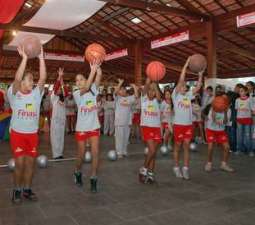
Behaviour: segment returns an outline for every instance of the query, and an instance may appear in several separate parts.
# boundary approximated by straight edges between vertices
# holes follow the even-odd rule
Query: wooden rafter
[[[114,4],[137,9],[151,11],[161,13],[167,13],[172,15],[185,17],[188,18],[197,19],[206,18],[207,16],[201,13],[190,12],[188,11],[177,8],[166,6],[165,6],[158,4],[150,3],[138,0],[134,1],[135,0],[99,0],[102,1]]]

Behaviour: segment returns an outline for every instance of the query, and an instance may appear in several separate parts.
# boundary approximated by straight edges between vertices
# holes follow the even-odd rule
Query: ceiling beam
[[[61,37],[68,37],[80,39],[87,39],[96,40],[98,39],[98,35],[93,35],[88,33],[76,32],[61,30],[52,29],[36,27],[24,26],[13,26],[9,24],[0,24],[0,29],[9,30],[9,31],[13,30],[29,32],[47,34],[52,34]],[[128,42],[129,39],[125,38],[115,38],[111,36],[100,36],[105,40],[117,42]]]
[[[145,11],[161,13],[184,17],[186,18],[199,19],[207,19],[207,16],[201,13],[187,11],[185,10],[169,6],[146,2],[139,0],[98,0],[118,5],[126,7],[133,8]]]

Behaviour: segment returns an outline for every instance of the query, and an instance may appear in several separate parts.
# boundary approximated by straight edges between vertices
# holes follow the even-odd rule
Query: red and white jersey
[[[26,94],[23,93],[19,91],[15,94],[13,94],[13,86],[11,85],[7,93],[10,104],[12,111],[12,116],[10,126],[14,131],[21,133],[36,133],[38,130],[39,119],[40,113],[40,107],[43,94],[40,90],[39,87],[34,88],[30,93]]]
[[[192,109],[191,100],[193,99],[193,95],[192,91],[189,91],[184,94],[185,95],[176,92],[176,90],[175,88],[172,94],[172,98],[174,107],[174,118],[173,123],[177,125],[192,125]]]
[[[163,100],[160,105],[161,117],[161,123],[170,123],[172,120],[172,115],[173,117],[172,110],[171,104],[168,103],[164,100]]]
[[[218,131],[224,131],[225,129],[226,124],[224,124],[224,114],[226,113],[222,112],[214,112],[215,114],[215,120],[213,117],[213,113],[212,109],[211,109],[208,115],[207,124],[207,126],[206,127],[211,130]]]
[[[80,90],[75,91],[73,94],[74,99],[76,103],[78,110],[77,120],[76,127],[76,131],[81,132],[92,131],[100,128],[100,124],[98,119],[97,104],[97,100],[98,90],[95,84],[92,84],[91,89],[92,90],[82,95],[80,95]]]
[[[252,117],[252,103],[250,98],[248,97],[244,97],[246,98],[240,98],[236,99],[235,106],[236,111],[237,109],[237,119],[250,118]]]
[[[140,113],[141,111],[141,99],[139,98],[138,97],[135,101],[135,102],[132,107],[133,114],[134,113]]]
[[[161,127],[160,112],[160,106],[158,101],[155,97],[153,100],[149,100],[147,96],[142,96],[141,99],[141,126],[152,127]]]
[[[199,104],[193,103],[192,106],[192,121],[195,122],[201,122],[202,120],[201,116],[202,112],[201,106]]]

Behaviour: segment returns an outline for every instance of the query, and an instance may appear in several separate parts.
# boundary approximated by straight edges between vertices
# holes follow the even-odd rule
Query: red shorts
[[[178,125],[174,124],[173,127],[174,140],[176,143],[180,143],[184,141],[191,141],[193,137],[193,125]]]
[[[217,142],[215,143],[223,144],[228,142],[228,137],[227,133],[223,130],[224,131],[217,131],[211,130],[207,128],[206,130],[206,134],[207,142],[210,143]]]
[[[143,139],[145,142],[149,140],[152,140],[158,143],[161,143],[162,139],[161,134],[161,129],[158,127],[142,127],[142,131]]]
[[[202,121],[193,121],[193,126],[195,127],[199,127],[199,125],[203,123]]]
[[[75,133],[75,137],[76,141],[84,141],[88,139],[88,138],[95,137],[99,137],[100,135],[100,131],[98,128],[97,130],[89,131],[81,132],[77,132]]]
[[[132,124],[139,125],[140,125],[140,115],[142,114],[138,113],[134,113],[133,115]]]
[[[162,125],[161,123],[162,129],[169,129],[169,124],[166,122],[163,122]]]
[[[17,158],[21,156],[29,156],[35,158],[38,156],[37,147],[38,149],[38,134],[36,133],[31,133],[27,134],[23,133],[19,133],[13,130],[11,130],[10,135],[10,141],[11,147],[13,154],[14,158]]]

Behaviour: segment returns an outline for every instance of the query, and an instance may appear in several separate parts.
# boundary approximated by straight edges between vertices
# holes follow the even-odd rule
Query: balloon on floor
[[[10,171],[13,171],[15,168],[15,161],[12,157],[8,162],[7,164]]]
[[[193,142],[191,143],[190,144],[190,150],[193,151],[197,151],[197,144]]]
[[[47,156],[43,155],[41,155],[37,157],[37,163],[40,169],[41,168],[46,168],[48,164],[48,160]]]
[[[107,158],[111,161],[116,161],[117,159],[117,154],[115,150],[110,150],[107,154]]]
[[[163,144],[160,148],[160,153],[161,151],[162,156],[164,156],[168,155],[169,151],[168,147],[164,145]]]

